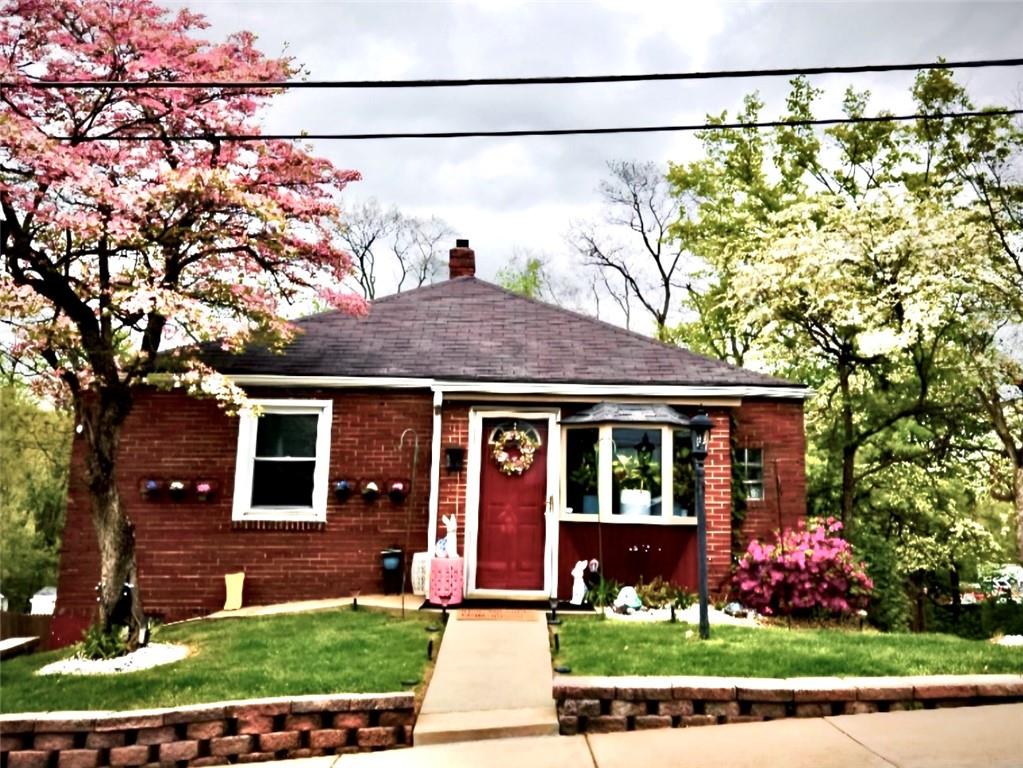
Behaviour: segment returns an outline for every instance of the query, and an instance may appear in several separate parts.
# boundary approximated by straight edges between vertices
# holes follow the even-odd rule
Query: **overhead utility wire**
[[[969,69],[995,67],[1013,67],[1023,65],[1023,58],[897,64],[734,70],[621,75],[469,78],[465,79],[357,80],[257,81],[166,81],[70,80],[0,81],[1,87],[25,87],[45,89],[106,88],[137,89],[267,88],[296,89],[387,89],[486,86],[503,85],[553,85],[655,81],[673,81],[758,78],[804,75],[845,74],[946,69]]]
[[[217,134],[195,135],[113,135],[89,137],[72,137],[66,136],[50,137],[60,141],[79,143],[97,141],[123,141],[241,142],[271,140],[372,140],[395,139],[439,139],[460,138],[586,135],[669,132],[689,132],[703,130],[753,129],[787,127],[822,126],[845,124],[899,122],[918,120],[929,121],[962,118],[985,118],[1023,114],[1023,108],[944,113],[787,120],[676,125],[561,129],[532,129],[489,131],[454,131],[421,133],[407,132],[340,134],[293,133],[289,134]]]

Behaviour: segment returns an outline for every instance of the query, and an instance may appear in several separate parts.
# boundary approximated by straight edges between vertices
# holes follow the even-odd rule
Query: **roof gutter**
[[[445,394],[549,395],[555,396],[687,398],[728,398],[761,397],[800,400],[808,398],[813,392],[806,386],[718,385],[601,384],[595,383],[468,381],[434,378],[333,376],[297,376],[252,374],[228,375],[235,384],[247,387],[300,387],[334,389],[355,388],[424,389]]]

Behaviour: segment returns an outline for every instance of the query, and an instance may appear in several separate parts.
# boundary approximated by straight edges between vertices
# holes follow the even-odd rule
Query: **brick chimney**
[[[457,239],[455,248],[450,249],[449,254],[449,278],[452,279],[459,277],[473,277],[475,273],[475,256],[474,251],[470,248],[468,239]]]

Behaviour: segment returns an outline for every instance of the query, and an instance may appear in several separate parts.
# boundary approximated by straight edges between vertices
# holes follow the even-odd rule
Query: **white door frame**
[[[466,573],[466,592],[468,597],[492,597],[508,599],[545,599],[557,592],[558,517],[560,484],[560,409],[532,408],[517,410],[498,408],[474,407],[469,410],[464,553]],[[529,421],[547,421],[548,431],[546,450],[547,464],[544,559],[544,585],[542,590],[517,590],[479,589],[476,585],[476,575],[481,471],[483,459],[481,453],[484,418],[502,418]],[[534,465],[532,471],[543,469]]]

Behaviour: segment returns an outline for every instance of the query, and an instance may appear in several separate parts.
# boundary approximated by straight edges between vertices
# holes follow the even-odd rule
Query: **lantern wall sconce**
[[[462,470],[464,466],[465,454],[465,449],[460,446],[447,446],[445,449],[445,469],[449,472],[458,472]]]

